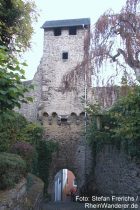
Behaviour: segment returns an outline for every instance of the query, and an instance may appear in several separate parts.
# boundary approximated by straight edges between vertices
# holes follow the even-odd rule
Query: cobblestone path
[[[84,204],[73,202],[53,202],[45,203],[45,201],[42,205],[42,209],[40,210],[85,210],[84,205]]]

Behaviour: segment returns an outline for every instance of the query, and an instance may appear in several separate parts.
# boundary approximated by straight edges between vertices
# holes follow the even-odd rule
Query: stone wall
[[[90,150],[86,144],[85,142],[84,129],[84,115],[82,120],[77,115],[77,119],[73,118],[74,116],[73,117],[69,119],[69,121],[65,123],[63,122],[59,125],[57,121],[57,117],[53,117],[53,118],[50,125],[49,124],[48,117],[46,116],[44,117],[43,118],[43,125],[46,131],[46,140],[50,140],[54,141],[58,143],[58,150],[53,156],[52,163],[50,169],[49,185],[48,192],[53,196],[54,178],[57,173],[59,170],[64,169],[68,169],[72,171],[76,177],[78,185],[78,188],[81,188],[85,183],[85,177],[86,173],[89,174],[91,168],[89,163],[91,158],[90,154]]]
[[[34,102],[30,102],[27,104],[25,103],[21,104],[21,108],[20,109],[16,109],[17,112],[21,113],[24,117],[30,121],[35,122],[33,121],[37,121],[38,115],[38,110],[40,109],[41,99],[41,91],[42,85],[41,87],[42,81],[42,70],[40,64],[36,73],[33,79],[34,80],[26,81],[25,84],[27,87],[31,85],[35,86],[33,90],[29,90],[31,91],[24,96],[28,97],[32,97],[33,101]]]
[[[86,29],[81,28],[77,28],[77,35],[69,35],[69,28],[63,28],[61,36],[54,36],[53,29],[49,29],[44,31],[44,46],[42,62],[42,100],[42,107],[43,105],[42,113],[47,112],[50,116],[53,112],[57,112],[58,115],[69,115],[73,112],[79,114],[84,110],[84,106],[81,102],[81,99],[84,95],[84,81],[82,78],[82,82],[79,81],[79,84],[77,92],[73,91],[63,91],[62,88],[63,84],[62,83],[62,79],[64,75],[70,72],[76,68],[78,64],[82,62],[84,58],[84,42]],[[63,59],[62,56],[63,52],[68,52],[68,59]]]
[[[94,100],[98,101],[100,105],[104,108],[107,108],[112,106],[112,104],[114,104],[114,101],[115,103],[121,94],[120,93],[120,89],[122,88],[115,86],[109,87],[105,86],[107,87],[94,87],[92,88],[93,92],[92,91],[92,96],[94,99]]]
[[[16,187],[10,190],[2,191],[0,191],[0,210],[24,210],[23,205],[26,201],[27,191],[26,189],[27,183],[26,179],[23,179],[20,183],[16,185]]]
[[[114,194],[118,195],[127,195],[125,194],[136,196],[140,194],[140,164],[137,164],[127,157],[127,156],[124,152],[120,152],[114,147],[110,146],[106,146],[97,156],[96,162],[95,173],[95,180],[97,189],[103,194],[106,195]]]
[[[28,189],[27,186],[27,181],[28,180],[24,179],[19,183],[12,189],[3,191],[0,191],[0,210],[40,210],[40,205],[43,195],[44,183],[38,178],[32,175],[29,176],[32,178],[32,183],[30,187]]]

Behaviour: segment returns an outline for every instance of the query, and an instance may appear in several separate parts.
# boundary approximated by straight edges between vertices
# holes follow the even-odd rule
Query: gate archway
[[[77,180],[73,172],[67,169],[62,169],[58,171],[54,178],[53,188],[54,192],[53,190],[54,197],[54,201],[58,202],[63,201],[63,202],[70,201],[74,201],[78,186],[77,185]]]

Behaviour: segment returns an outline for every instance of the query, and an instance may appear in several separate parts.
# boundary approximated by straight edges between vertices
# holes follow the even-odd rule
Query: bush
[[[9,152],[9,150],[11,147],[11,145],[15,144],[18,140],[20,137],[22,129],[26,126],[27,122],[27,120],[21,115],[13,111],[6,112],[0,113],[0,152]]]
[[[24,142],[18,142],[14,144],[11,149],[11,152],[19,155],[23,158],[24,161],[25,159],[27,166],[27,170],[30,171],[33,159],[35,153],[35,149],[34,148],[31,144]]]
[[[30,144],[35,146],[36,147],[38,146],[39,142],[42,138],[43,132],[43,128],[38,124],[32,123],[28,121],[21,115],[13,111],[6,112],[2,113],[0,113],[0,152],[11,152],[11,147],[18,142],[25,142],[30,143]]]
[[[110,109],[103,112],[102,110],[98,109],[94,106],[89,107],[89,109],[92,119],[92,123],[90,123],[88,130],[87,137],[95,155],[104,145],[105,144],[111,144],[117,146],[119,150],[120,149],[126,152],[126,154],[138,162],[140,161],[140,134],[139,130],[140,126],[140,86],[136,86],[136,87],[131,89],[128,94],[128,95],[119,99]],[[100,126],[97,125],[99,124]]]
[[[47,141],[41,140],[38,149],[38,174],[39,172],[38,176],[43,180],[44,184],[44,193],[46,194],[47,192],[49,175],[50,165],[51,165],[52,157],[53,152],[56,152],[58,148],[58,144],[52,141]]]
[[[7,153],[2,152],[1,154],[0,152],[0,190],[2,190],[13,187],[16,183],[18,183],[21,179],[22,178],[26,176],[26,164],[25,162],[19,155]]]

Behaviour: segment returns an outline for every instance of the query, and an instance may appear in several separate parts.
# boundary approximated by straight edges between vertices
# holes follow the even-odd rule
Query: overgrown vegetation
[[[90,144],[92,147],[94,154],[100,150],[105,144],[111,144],[116,145],[119,149],[123,149],[129,156],[138,161],[140,160],[140,132],[139,134],[140,126],[140,87],[134,87],[136,88],[132,88],[129,92],[127,96],[123,97],[120,98],[113,106],[110,110],[106,111],[101,111],[101,109],[98,105],[92,106],[89,107],[89,112],[91,115],[92,121],[89,127],[88,132],[88,137]]]
[[[52,141],[50,141],[44,142],[46,141],[41,141],[38,149],[38,165],[39,177],[43,180],[45,185],[44,186],[44,192],[47,197],[47,190],[49,182],[48,183],[49,179],[49,170],[52,159],[52,153],[56,151],[58,148],[58,144]]]
[[[14,112],[15,111],[9,111],[8,113],[4,113],[0,115],[0,152],[8,152],[17,154],[21,156],[26,163],[27,167],[27,172],[30,172],[38,176],[44,181],[45,185],[45,190],[44,188],[45,193],[47,192],[49,173],[50,163],[51,165],[52,154],[57,148],[57,144],[51,141],[47,141],[43,139],[43,127],[38,124],[32,123],[27,121],[24,117],[19,114]],[[2,168],[0,168],[0,172],[2,175]]]
[[[36,151],[37,143],[36,139],[38,138],[38,145],[41,138],[42,140],[43,131],[42,127],[38,125],[28,122],[24,117],[19,114],[14,112],[15,111],[8,111],[0,114],[0,152],[5,152],[4,154],[14,153],[19,155],[21,156],[16,156],[20,158],[19,160],[20,162],[21,157],[25,160],[27,167],[27,172],[31,172],[36,173],[38,168],[37,163],[38,163],[37,158],[37,153]],[[0,168],[0,173],[1,175],[5,173],[6,173],[6,170],[9,175],[14,176],[14,171],[10,171],[11,166],[9,164],[9,169],[5,168],[4,164],[8,164],[5,162],[3,162],[3,167],[1,167]],[[12,187],[8,180],[7,183],[7,187]],[[6,183],[6,178],[8,179],[7,175],[6,177],[5,175],[5,181]],[[4,173],[3,168],[5,169]],[[16,175],[16,171],[15,169],[15,173]],[[9,182],[9,186],[8,185]]]
[[[15,50],[17,46],[19,50],[24,50],[31,46],[30,45],[30,41],[33,31],[32,22],[37,20],[37,16],[35,2],[31,0],[24,1],[22,0],[1,0],[0,3],[0,45],[3,45],[9,48],[11,49],[9,50]]]
[[[4,112],[1,114],[0,115],[0,150],[1,152],[5,151],[9,152],[12,146],[17,142],[27,142],[32,144],[33,145],[37,145],[42,138],[43,133],[43,129],[39,124],[35,124],[27,121],[23,116],[13,111],[8,111],[10,112]]]
[[[43,129],[40,125],[33,123],[27,121],[24,117],[19,114],[12,111],[15,107],[20,107],[21,103],[27,103],[33,99],[25,96],[25,93],[30,91],[30,87],[24,86],[23,81],[25,78],[24,66],[26,66],[26,63],[19,63],[19,57],[25,50],[31,46],[30,41],[33,31],[32,22],[36,21],[37,17],[36,8],[34,1],[30,0],[25,1],[23,0],[1,0],[0,3],[0,152],[8,152],[6,153],[0,153],[3,155],[0,157],[2,161],[0,169],[1,187],[6,188],[12,186],[11,182],[15,183],[15,179],[19,180],[17,175],[18,169],[17,163],[19,162],[19,167],[21,166],[23,159],[22,161],[21,157],[26,161],[27,167],[27,171],[35,174],[39,176],[43,179],[45,183],[47,182],[52,152],[54,151],[53,148],[55,147],[53,143],[47,143],[44,141],[42,141],[43,137]],[[20,155],[20,156],[12,154],[10,156],[9,152],[15,153]],[[2,159],[7,155],[7,159]],[[14,156],[17,159],[13,159]],[[12,177],[10,182],[10,176]]]
[[[31,144],[23,142],[19,142],[15,143],[12,147],[11,150],[12,153],[20,155],[23,159],[24,161],[25,159],[26,163],[28,171],[30,171],[32,169],[33,161],[35,153],[35,149]]]
[[[22,81],[24,78],[25,80],[24,73],[25,73],[23,69],[24,65],[27,65],[24,63],[20,64],[16,57],[11,54],[7,47],[1,46],[0,47],[0,115],[2,111],[12,110],[15,106],[20,107],[20,102],[28,103],[26,102],[31,101],[33,100],[29,97],[24,96],[24,94],[30,90],[29,88],[25,87]]]
[[[25,87],[22,81],[25,79],[23,67],[27,64],[19,62],[19,55],[28,48],[30,47],[30,39],[33,33],[32,22],[36,19],[37,15],[35,9],[35,5],[33,1],[13,0],[1,0],[0,5],[0,115],[2,111],[12,110],[16,106],[20,107],[20,103],[31,101],[31,98],[25,96],[24,94],[29,91],[29,88]]]
[[[19,155],[7,153],[0,153],[0,190],[4,190],[4,189],[12,187],[22,178],[26,176],[26,164],[24,160],[22,160],[22,159]]]

